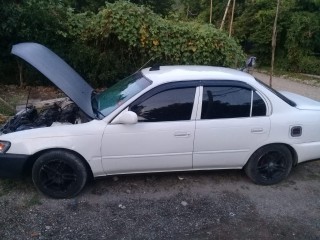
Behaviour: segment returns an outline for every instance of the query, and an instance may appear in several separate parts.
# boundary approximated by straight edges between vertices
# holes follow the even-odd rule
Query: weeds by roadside
[[[9,85],[3,85],[1,86],[0,87],[0,124],[4,123],[10,116],[14,115],[15,111],[15,106],[19,103],[26,99],[27,94],[25,89],[19,88],[17,86]]]
[[[27,103],[28,96],[29,94],[29,99],[33,99],[46,100],[66,96],[62,92],[58,90],[54,87],[48,86],[39,86],[23,88],[19,88],[18,86],[12,85],[0,85],[0,124],[6,122],[9,117],[15,114],[17,104],[18,105],[22,105]]]
[[[34,194],[29,197],[31,198],[26,199],[24,205],[27,208],[29,208],[36,205],[42,205],[41,198],[38,192],[35,192]]]
[[[4,195],[6,195],[12,190],[16,188],[18,184],[17,181],[10,179],[0,179],[0,197]]]
[[[0,179],[0,197],[8,194],[12,191],[16,191],[18,190],[24,192],[34,191],[34,188],[32,182],[29,178],[25,178],[27,179]]]

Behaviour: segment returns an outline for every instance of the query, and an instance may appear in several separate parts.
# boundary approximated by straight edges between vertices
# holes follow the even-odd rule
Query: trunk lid
[[[292,101],[296,103],[296,108],[300,109],[301,110],[315,110],[320,111],[320,102],[314,100],[297,94],[285,91],[279,91],[279,92]]]

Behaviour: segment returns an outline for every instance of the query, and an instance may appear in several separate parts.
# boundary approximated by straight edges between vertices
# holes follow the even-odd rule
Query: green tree
[[[277,32],[277,40],[276,59],[277,65],[285,69],[300,72],[298,71],[320,74],[319,67],[319,59],[311,55],[320,52],[319,45],[320,23],[319,4],[319,0],[281,0]],[[271,38],[273,21],[275,14],[275,5],[276,1],[260,0],[255,1],[249,1],[245,3],[245,7],[243,13],[237,16],[235,23],[235,35],[242,43],[245,48],[246,52],[257,55],[260,63],[268,65],[271,55]]]
[[[65,3],[72,7],[77,11],[75,12],[80,12],[91,11],[96,12],[101,8],[105,6],[106,2],[110,3],[114,3],[120,0],[68,0],[64,0]],[[131,0],[130,2],[140,5],[148,6],[150,8],[156,13],[163,15],[167,15],[171,8],[174,2],[174,0],[160,0],[162,1],[154,0]]]
[[[0,19],[1,21],[0,27],[1,27],[0,35],[1,43],[0,48],[2,57],[5,61],[0,65],[0,69],[4,69],[3,74],[5,74],[2,79],[8,79],[7,75],[13,78],[12,74],[16,68],[19,69],[19,74],[13,77],[20,80],[20,85],[24,85],[22,70],[23,69],[20,61],[10,55],[11,46],[16,43],[23,42],[38,42],[53,48],[62,54],[65,47],[72,40],[68,38],[68,19],[72,10],[66,6],[60,1],[55,1],[51,0],[47,1],[33,0],[26,1],[0,2],[0,8],[3,9]],[[33,78],[40,78],[34,71],[28,71],[27,74],[31,73]]]

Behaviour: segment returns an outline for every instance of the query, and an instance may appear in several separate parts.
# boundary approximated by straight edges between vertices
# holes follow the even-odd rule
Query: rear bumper
[[[23,172],[24,167],[28,159],[29,155],[15,154],[0,154],[0,177],[7,178],[12,178],[21,176]]]
[[[294,144],[291,146],[295,149],[298,156],[298,163],[316,159],[320,159],[320,142],[311,142],[309,143]]]

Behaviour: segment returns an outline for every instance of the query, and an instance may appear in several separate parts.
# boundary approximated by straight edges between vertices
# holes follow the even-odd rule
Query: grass
[[[30,180],[28,179],[21,180],[17,179],[0,179],[0,197],[5,196],[11,193],[17,194],[20,195],[23,193],[27,193],[24,198],[20,198],[21,202],[18,205],[24,208],[29,208],[37,205],[41,205],[42,203],[40,194],[36,191],[35,190]]]
[[[53,87],[43,86],[37,86],[22,88],[12,85],[0,85],[0,115],[9,116],[14,115],[16,106],[19,104],[26,104],[27,99],[29,94],[30,99],[40,99],[44,100],[51,99],[59,97],[64,97],[65,95],[60,91]],[[0,121],[1,124],[1,118]]]
[[[24,202],[24,207],[28,208],[33,206],[40,205],[42,204],[39,193],[35,192],[37,193],[32,194],[32,196]]]
[[[14,90],[14,92],[10,92],[8,93],[4,92],[0,92],[0,113],[5,112],[9,113],[9,114],[15,111],[15,106],[20,103],[24,101],[26,101],[27,95],[20,89],[16,89],[18,90]]]
[[[0,103],[0,124],[4,124],[7,121],[10,116],[14,115],[14,113],[13,109],[12,109],[5,105]]]
[[[16,86],[2,86],[4,85],[0,86],[0,124],[3,124],[7,120],[9,116],[11,116],[15,114],[15,106],[20,103],[24,101],[26,101],[27,96],[27,92],[26,89],[20,88]]]
[[[27,178],[19,179],[0,179],[0,196],[6,195],[10,193],[11,191],[15,191],[28,192],[32,191],[32,189],[34,189],[32,181],[29,178],[25,177]]]
[[[15,109],[11,108],[5,104],[1,102],[0,103],[0,114],[4,115],[5,116],[9,116],[14,114],[14,110]]]
[[[0,196],[3,196],[9,194],[10,192],[18,187],[18,185],[17,181],[10,179],[1,179],[0,182]]]

